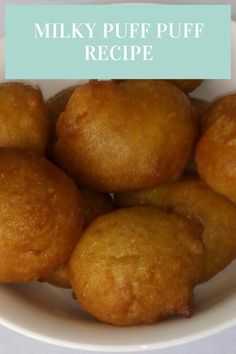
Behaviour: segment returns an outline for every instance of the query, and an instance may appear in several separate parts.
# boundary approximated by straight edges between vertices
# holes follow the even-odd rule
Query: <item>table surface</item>
[[[141,354],[151,353],[164,354],[197,354],[201,353],[208,354],[220,354],[224,353],[231,354],[236,354],[236,326],[227,330],[199,341],[179,346],[166,349],[146,352],[142,352]],[[42,354],[40,353],[49,354],[84,354],[87,352],[75,350],[70,350],[65,348],[61,348],[34,340],[23,336],[10,330],[0,326],[0,354]],[[35,1],[33,0],[23,0],[19,1],[9,0],[11,1],[0,0],[0,35],[4,34],[4,5],[7,4],[48,3],[52,4],[69,3],[78,3],[84,1],[42,0]],[[232,4],[232,18],[236,20],[236,1],[234,0],[229,1],[207,0],[170,1],[166,0],[158,0],[159,3],[177,3],[179,4],[184,3],[189,4],[193,3],[212,4]],[[99,2],[114,2],[111,0],[102,0]],[[86,0],[83,2],[97,2],[94,0]],[[120,0],[120,2],[132,2],[130,1]]]

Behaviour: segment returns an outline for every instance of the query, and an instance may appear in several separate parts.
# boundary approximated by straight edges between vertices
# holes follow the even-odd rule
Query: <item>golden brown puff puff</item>
[[[203,81],[202,79],[173,79],[169,80],[166,81],[169,81],[178,87],[183,91],[186,93],[189,93],[193,91],[201,85]]]
[[[80,192],[82,200],[82,212],[84,217],[84,221],[83,230],[95,219],[99,216],[105,214],[114,210],[114,203],[111,197],[107,194],[99,193],[86,188],[80,188]],[[70,288],[71,286],[68,273],[68,259],[64,264],[60,266],[55,270],[47,275],[43,280],[48,282],[56,286],[64,288]]]
[[[132,192],[125,193],[116,195],[116,201],[118,205],[124,207],[138,205],[149,205],[173,211],[182,215],[198,221],[202,224],[203,230],[202,238],[205,252],[204,269],[203,275],[200,280],[202,282],[207,280],[226,267],[236,256],[236,206],[224,197],[216,193],[201,180],[197,177],[189,177],[182,180],[171,183],[166,183],[153,188]]]
[[[194,159],[196,144],[200,136],[202,129],[204,113],[205,113],[210,104],[206,101],[201,99],[193,98],[190,97],[194,112],[193,117],[195,121],[195,123],[197,127],[197,131],[196,136],[195,143],[193,147],[191,156],[189,161],[187,165],[186,166],[185,173],[188,174],[196,173],[197,172],[197,168]]]
[[[68,261],[67,261],[61,265],[53,271],[48,273],[44,278],[40,278],[39,281],[42,282],[47,282],[57,287],[62,288],[71,288],[71,286],[68,271]]]
[[[195,79],[171,79],[167,80],[164,80],[170,82],[181,89],[183,91],[186,93],[189,93],[193,91],[197,88],[202,84],[203,80]],[[129,81],[124,79],[115,79],[114,82],[118,84],[125,81]],[[160,81],[158,80],[150,79],[152,80],[142,80],[145,81]],[[128,80],[130,81],[135,81],[133,80]]]
[[[32,152],[18,149],[0,149],[0,282],[26,282],[43,276],[57,267],[67,259],[76,244],[81,231],[83,219],[82,215],[80,194],[72,180],[54,165],[41,156]]]
[[[50,122],[50,143],[54,142],[56,138],[56,127],[57,121],[60,115],[65,109],[69,99],[75,90],[77,86],[72,86],[74,87],[69,87],[59,92],[53,96],[48,99],[46,103],[46,107],[48,114]]]
[[[25,148],[37,152],[42,153],[44,152],[48,141],[49,129],[49,122],[42,96],[41,91],[30,86],[21,83],[9,82],[9,83],[0,83],[0,147],[15,148]]]
[[[169,214],[150,207],[136,207],[134,208],[121,209],[97,218],[84,232],[73,253],[69,265],[70,278],[75,295],[81,306],[91,314],[100,320],[114,325],[125,326],[148,324],[152,324],[165,317],[177,314],[187,316],[192,315],[192,289],[201,273],[202,263],[202,244],[200,239],[201,227],[187,219],[175,214]]]
[[[224,96],[223,96],[217,99],[213,102],[210,105],[203,116],[202,117],[202,122],[201,126],[203,131],[205,130],[213,123],[219,118],[227,112],[229,112],[236,109],[236,93],[233,94]]]
[[[217,120],[208,127],[201,137],[197,145],[195,157],[197,168],[200,175],[215,191],[225,196],[233,202],[236,203],[236,108],[222,114]]]
[[[91,82],[85,85],[78,87],[68,102],[65,112],[60,116],[57,126],[57,142],[54,149],[56,161],[79,183],[86,185],[93,189],[105,192],[120,191],[151,186],[163,181],[179,176],[182,172],[190,155],[196,132],[196,128],[192,116],[192,107],[188,98],[183,92],[173,85],[164,81],[150,80],[129,80],[118,85],[111,81]]]

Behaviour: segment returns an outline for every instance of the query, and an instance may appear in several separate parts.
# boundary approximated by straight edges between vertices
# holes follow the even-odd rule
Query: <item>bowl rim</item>
[[[105,345],[97,344],[99,345],[84,342],[82,343],[63,340],[49,336],[44,334],[40,334],[36,332],[15,324],[1,317],[0,314],[0,324],[9,329],[17,333],[38,341],[64,348],[73,349],[96,352],[104,352],[108,353],[117,352],[137,352],[153,350],[164,349],[190,343],[202,339],[215,335],[236,325],[236,317],[223,323],[212,326],[207,330],[203,329],[196,333],[183,337],[166,341],[142,345],[129,344],[125,345]]]

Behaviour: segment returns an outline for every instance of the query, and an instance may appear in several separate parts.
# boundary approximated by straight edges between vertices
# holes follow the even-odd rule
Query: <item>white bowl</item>
[[[36,282],[24,285],[0,286],[0,323],[9,328],[26,335],[46,342],[66,347],[88,350],[113,352],[118,351],[136,351],[168,347],[202,338],[236,324],[236,261],[225,270],[219,274],[206,284],[199,286],[195,289],[196,313],[191,319],[178,318],[166,320],[153,326],[146,326],[127,328],[119,328],[100,323],[82,311],[76,301],[72,298],[71,291],[59,289],[49,285]],[[215,80],[207,81],[195,92],[195,96],[210,99],[225,93],[236,91],[236,24],[233,22],[233,75],[232,80]],[[40,86],[46,98],[63,88],[76,84],[71,80],[44,80],[42,81],[32,81]],[[4,79],[3,72],[3,40],[0,40],[0,79]]]

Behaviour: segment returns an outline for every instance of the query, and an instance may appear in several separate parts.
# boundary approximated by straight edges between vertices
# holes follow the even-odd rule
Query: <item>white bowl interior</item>
[[[100,323],[81,310],[78,304],[72,297],[71,291],[59,289],[45,283],[34,282],[26,285],[18,285],[0,286],[0,323],[21,333],[44,341],[63,346],[87,350],[104,351],[134,351],[167,347],[191,341],[215,333],[236,323],[236,262],[233,262],[229,267],[211,280],[195,289],[196,313],[191,319],[173,318],[152,326],[146,326],[126,328],[119,328]],[[211,100],[220,95],[236,91],[236,24],[232,23],[232,80],[213,80],[207,81],[195,92],[194,96]],[[44,80],[42,81],[33,81],[33,83],[39,85],[46,98],[66,87],[73,85],[79,81],[69,80]],[[4,80],[3,40],[0,40],[0,79]]]

